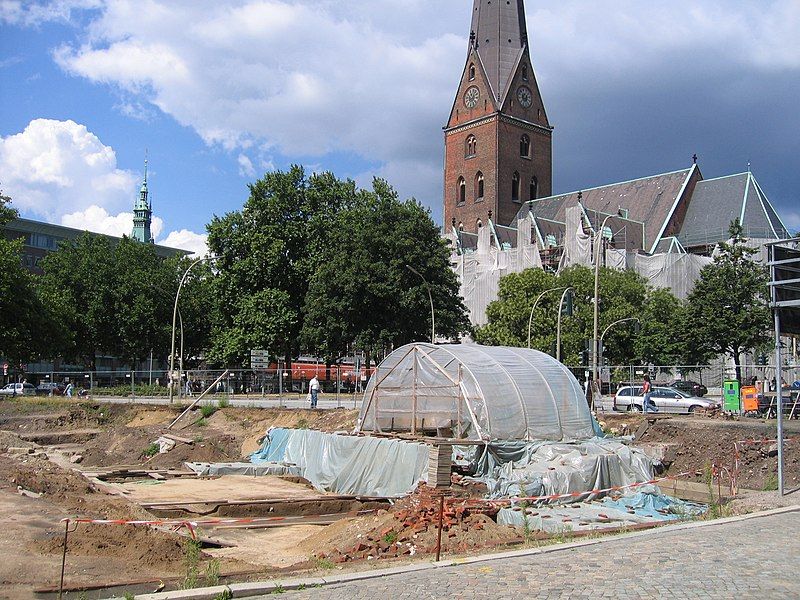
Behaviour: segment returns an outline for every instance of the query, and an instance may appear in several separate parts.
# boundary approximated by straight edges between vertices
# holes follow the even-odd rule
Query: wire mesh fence
[[[205,402],[227,402],[233,405],[258,407],[283,406],[296,408],[310,405],[310,382],[315,376],[319,384],[318,403],[325,407],[359,408],[370,373],[368,369],[338,366],[327,367],[321,364],[313,367],[280,368],[258,370],[238,369],[193,369],[175,373],[171,381],[168,371],[55,371],[27,374],[25,380],[33,385],[38,396],[82,398],[111,401],[149,401],[153,403],[185,402],[194,400],[202,395]]]

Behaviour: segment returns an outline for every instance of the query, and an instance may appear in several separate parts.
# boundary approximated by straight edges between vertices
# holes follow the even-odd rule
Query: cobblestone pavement
[[[601,544],[541,555],[495,559],[488,562],[440,568],[286,593],[287,598],[373,600],[434,598],[483,599],[503,600],[522,597],[555,599],[612,598],[799,598],[800,591],[800,512],[791,512],[742,521],[671,532],[665,530],[654,535],[624,540],[612,540]]]

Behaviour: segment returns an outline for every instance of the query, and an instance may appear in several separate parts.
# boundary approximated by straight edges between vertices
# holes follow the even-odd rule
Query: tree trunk
[[[741,352],[737,347],[732,354],[735,366],[736,373],[736,377],[737,381],[742,382],[741,364]]]

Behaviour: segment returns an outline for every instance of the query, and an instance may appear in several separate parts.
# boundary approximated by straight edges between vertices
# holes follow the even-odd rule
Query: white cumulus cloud
[[[30,122],[23,132],[0,138],[0,174],[5,191],[13,198],[15,206],[25,213],[50,220],[57,220],[63,214],[84,210],[92,205],[103,206],[114,212],[129,204],[135,196],[138,178],[134,173],[118,168],[114,150],[104,144],[83,125],[70,121],[37,119]]]
[[[167,237],[157,242],[161,245],[193,252],[194,256],[200,257],[205,256],[208,252],[207,239],[207,235],[203,234],[199,234],[185,229],[178,231],[172,231]]]
[[[122,212],[112,215],[105,208],[93,205],[84,210],[66,214],[61,217],[61,224],[65,226],[118,237],[125,235],[130,236],[132,231],[133,221],[133,212]],[[154,216],[151,225],[151,233],[156,239],[162,233],[164,224],[162,219]]]

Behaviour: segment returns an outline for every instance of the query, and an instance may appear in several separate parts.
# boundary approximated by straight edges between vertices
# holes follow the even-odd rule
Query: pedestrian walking
[[[320,384],[318,379],[316,375],[309,381],[309,391],[310,395],[311,407],[313,409],[317,407],[318,395],[320,388]]]
[[[66,387],[65,390],[65,394],[66,396],[71,398],[74,387],[72,383],[73,382],[69,382]]]
[[[649,375],[645,374],[644,377],[644,381],[642,389],[643,395],[643,413],[647,414],[649,412],[657,412],[657,408],[655,406],[652,402],[651,398],[652,392],[652,386]]]

